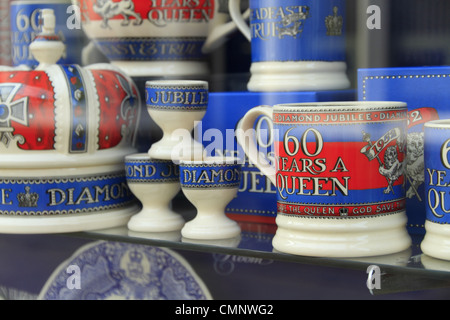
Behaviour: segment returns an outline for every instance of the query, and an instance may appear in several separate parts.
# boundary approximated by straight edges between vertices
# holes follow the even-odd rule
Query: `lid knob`
[[[65,50],[65,46],[58,35],[55,32],[56,19],[53,9],[41,9],[41,21],[42,30],[30,45],[30,50],[35,59],[40,63],[36,68],[36,70],[41,70],[50,65],[55,64],[63,55]]]

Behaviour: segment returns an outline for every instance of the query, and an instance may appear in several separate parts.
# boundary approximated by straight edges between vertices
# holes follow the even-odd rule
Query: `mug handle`
[[[251,41],[251,35],[250,28],[247,24],[245,20],[249,17],[250,11],[250,9],[247,9],[244,14],[241,13],[240,8],[240,0],[229,0],[229,13],[231,18],[236,24],[238,28],[241,32],[247,39],[249,41]]]
[[[269,178],[272,183],[276,186],[276,171],[275,164],[272,164],[263,157],[259,151],[255,142],[256,139],[254,125],[259,116],[266,116],[273,121],[273,107],[264,105],[255,107],[249,110],[239,122],[237,126],[235,134],[238,142],[242,147],[250,162],[256,166],[261,172],[263,174]]]
[[[207,37],[205,42],[202,48],[202,53],[206,54],[214,50],[219,47],[222,43],[226,41],[225,37],[229,34],[233,32],[237,27],[237,23],[233,20],[232,20],[224,24],[214,27]],[[248,8],[242,15],[243,19],[248,19],[250,11]]]

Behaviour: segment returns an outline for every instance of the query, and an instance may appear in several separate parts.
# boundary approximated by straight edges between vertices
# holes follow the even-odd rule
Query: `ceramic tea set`
[[[288,11],[278,14],[273,0],[251,0],[247,12],[241,15],[238,0],[230,0],[228,6],[232,19],[228,23],[222,0],[183,2],[186,7],[177,7],[174,2],[154,1],[155,7],[144,6],[140,1],[78,0],[73,3],[80,8],[82,28],[92,43],[106,56],[110,63],[97,63],[82,67],[76,64],[56,64],[66,48],[55,29],[55,15],[53,9],[39,9],[43,28],[29,48],[38,66],[0,67],[0,150],[0,233],[51,233],[98,229],[127,225],[129,230],[137,232],[167,232],[179,230],[184,238],[202,240],[227,239],[240,235],[239,224],[225,215],[225,207],[236,195],[240,184],[241,164],[236,157],[207,157],[202,143],[192,138],[192,132],[208,111],[209,82],[198,80],[147,80],[145,87],[145,102],[148,114],[164,133],[160,141],[153,143],[147,152],[137,152],[134,144],[141,111],[141,95],[132,77],[197,76],[209,74],[204,55],[223,41],[226,35],[238,28],[251,40],[252,62],[249,91],[341,90],[350,86],[345,74],[343,23],[344,2],[339,0],[309,1],[282,0]],[[407,105],[399,102],[345,102],[299,103],[257,106],[246,113],[236,129],[236,136],[246,155],[275,186],[277,194],[277,230],[273,240],[273,249],[286,253],[313,256],[354,257],[381,255],[399,252],[410,247],[411,240],[406,230],[405,197],[405,175],[407,140]],[[438,187],[450,166],[447,154],[438,156],[442,163],[430,163],[428,195],[435,205],[430,207],[423,251],[443,259],[450,259],[450,250],[436,243],[445,243],[446,230],[441,231],[445,214],[444,195]],[[252,134],[256,120],[263,115],[272,122],[275,154],[274,163],[261,161]],[[181,191],[196,208],[196,216],[189,222],[172,210],[171,201]],[[450,149],[445,140],[430,153]],[[450,126],[446,123],[432,127],[440,132]],[[305,27],[311,21],[319,30],[311,30]],[[324,38],[313,42],[318,33]],[[250,27],[244,21],[250,14]]]

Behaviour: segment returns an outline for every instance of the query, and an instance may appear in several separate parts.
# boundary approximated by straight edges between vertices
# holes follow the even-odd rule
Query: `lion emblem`
[[[281,27],[277,23],[276,28],[278,32],[278,36],[281,40],[286,35],[291,36],[295,38],[303,32],[303,21],[309,17],[309,7],[305,12],[293,13],[283,17],[279,24],[283,25]]]
[[[386,195],[392,191],[392,184],[403,175],[404,171],[404,167],[403,162],[398,161],[398,154],[396,146],[390,146],[386,148],[384,159],[384,164],[379,166],[379,173],[385,176],[389,183],[388,187],[383,191]]]
[[[135,17],[134,25],[140,25],[143,20],[139,14],[135,12],[134,3],[130,0],[122,0],[118,2],[114,2],[113,0],[97,0],[92,9],[103,18],[102,27],[105,28],[109,28],[108,21],[113,18],[119,15],[123,16],[124,19],[121,24],[123,26],[129,25],[130,21],[130,17]]]
[[[421,202],[421,199],[417,191],[420,185],[425,182],[424,163],[424,132],[413,132],[408,134],[407,153],[407,176],[410,183],[410,188],[407,190],[406,195],[409,198],[413,198],[415,194]]]

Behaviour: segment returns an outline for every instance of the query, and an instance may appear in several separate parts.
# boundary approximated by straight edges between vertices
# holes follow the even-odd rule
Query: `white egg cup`
[[[225,207],[237,194],[240,181],[241,166],[235,158],[230,161],[219,158],[208,158],[210,159],[199,161],[190,161],[186,160],[180,161],[180,179],[182,191],[186,197],[197,209],[197,213],[193,220],[187,222],[181,231],[182,236],[189,239],[208,240],[228,239],[236,237],[240,234],[241,230],[237,222],[227,217],[225,213]]]
[[[129,188],[142,204],[142,210],[133,216],[128,223],[128,229],[139,232],[166,232],[180,230],[183,226],[185,222],[182,216],[170,209],[170,205],[172,200],[180,190],[179,175],[179,168],[172,161],[151,159],[146,152],[125,156],[125,165],[127,181]]]
[[[153,120],[163,131],[163,135],[162,139],[152,144],[147,154],[154,159],[176,160],[187,159],[202,159],[204,154],[204,148],[202,144],[192,138],[191,133],[194,128],[196,123],[202,120],[206,112],[208,101],[208,83],[204,81],[188,80],[156,80],[156,81],[146,81],[146,101],[148,113]]]

